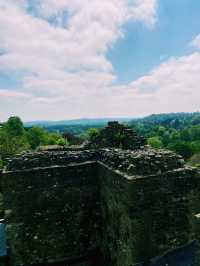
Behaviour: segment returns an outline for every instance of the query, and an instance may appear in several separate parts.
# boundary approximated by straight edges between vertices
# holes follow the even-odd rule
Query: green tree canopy
[[[23,129],[19,129],[21,128],[17,126],[15,128],[12,123],[7,125],[7,122],[0,130],[0,156],[3,161],[4,161],[6,157],[8,157],[12,156],[17,153],[19,153],[30,148],[25,132],[24,127]],[[16,132],[16,136],[15,134]]]
[[[60,146],[64,146],[68,145],[68,141],[65,139],[61,137],[61,138],[58,139],[56,143],[58,143],[56,144]]]
[[[43,128],[37,127],[33,127],[29,129],[27,133],[27,138],[30,145],[32,149],[36,149],[38,146],[43,145],[47,142],[47,138],[46,133]]]
[[[190,143],[185,142],[181,141],[179,141],[177,142],[169,145],[168,148],[176,152],[181,155],[186,159],[190,158],[193,154],[192,149]]]
[[[156,136],[154,137],[152,137],[148,139],[148,144],[155,148],[162,148],[163,146],[162,139],[161,141],[160,137]]]
[[[11,136],[16,137],[23,136],[25,132],[23,125],[23,123],[19,117],[12,116],[14,117],[10,117],[5,125],[5,128],[8,135]]]
[[[88,131],[88,135],[90,139],[92,139],[96,138],[99,134],[99,129],[95,128],[90,128]]]

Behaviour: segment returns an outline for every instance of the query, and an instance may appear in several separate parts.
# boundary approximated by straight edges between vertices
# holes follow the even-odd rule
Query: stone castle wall
[[[182,158],[174,153],[165,151],[156,151],[147,147],[140,150],[131,151],[116,149],[110,149],[75,151],[45,152],[30,153],[18,156],[9,163],[7,169],[3,174],[2,181],[5,200],[8,242],[11,249],[11,256],[13,265],[25,265],[48,262],[56,262],[68,259],[68,265],[85,266],[93,265],[120,266],[128,266],[141,261],[146,261],[169,250],[183,245],[195,238],[194,215],[200,212],[200,205],[199,194],[200,189],[199,174],[195,169],[186,167]]]
[[[21,154],[9,161],[7,167],[1,175],[1,187],[4,197],[7,239],[10,250],[11,265],[16,266],[41,265],[52,263],[56,265],[83,266],[131,266],[136,263],[144,262],[148,266],[150,259],[172,249],[185,245],[192,239],[197,239],[198,245],[197,256],[200,261],[200,224],[199,220],[200,206],[200,174],[195,168],[186,167],[182,157],[172,152],[163,150],[155,150],[146,145],[146,141],[129,128],[116,122],[112,122],[104,129],[84,148],[74,150],[44,151]]]
[[[172,171],[154,176],[124,179],[120,174],[114,176],[101,167],[100,173],[101,179],[101,197],[103,201],[103,235],[105,252],[112,263],[107,265],[127,266],[142,261],[148,262],[150,258],[160,255],[167,251],[181,246],[195,238],[194,219],[194,214],[199,211],[199,206],[195,206],[195,202],[200,202],[194,195],[199,195],[200,184],[198,175],[194,172],[186,171]]]
[[[87,163],[65,166],[32,169],[15,172],[7,172],[3,178],[3,187],[6,192],[4,195],[6,209],[7,231],[8,240],[14,265],[29,265],[33,263],[37,263],[66,260],[73,261],[80,257],[87,262],[87,257],[98,247],[100,216],[98,181],[95,163]]]

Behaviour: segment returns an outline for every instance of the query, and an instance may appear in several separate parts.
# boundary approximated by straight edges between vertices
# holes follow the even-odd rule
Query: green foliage
[[[21,120],[19,117],[10,117],[7,122],[5,126],[6,131],[8,135],[14,137],[18,137],[23,136],[25,132],[22,121]]]
[[[69,145],[67,140],[66,140],[63,138],[59,138],[57,141],[57,145],[62,146],[64,146]]]
[[[137,133],[144,135],[148,139],[148,143],[155,148],[159,148],[161,147],[172,150],[180,154],[187,160],[193,155],[200,152],[200,113],[180,113],[176,114],[168,114],[152,115],[147,117],[143,119],[138,119],[131,122],[132,126],[139,132]]]
[[[56,133],[52,133],[48,132],[44,129],[39,127],[33,127],[29,129],[28,128],[27,137],[29,142],[32,149],[35,149],[40,146],[51,145],[58,145],[63,146],[68,145],[68,143],[67,139],[64,139],[60,134]]]
[[[192,141],[190,144],[193,154],[200,153],[200,140],[198,141]]]
[[[97,122],[93,124],[72,124],[66,125],[62,124],[45,126],[44,128],[49,132],[57,132],[60,134],[65,134],[66,132],[72,134],[72,135],[77,137],[79,136],[83,137],[87,136],[88,139],[88,134],[87,134],[89,129],[92,128],[96,128],[100,130],[101,129],[107,124],[105,122],[104,124],[100,123]]]
[[[8,121],[8,122],[4,124],[2,128],[0,128],[0,156],[2,161],[6,160],[4,159],[11,156],[17,153],[21,152],[30,148],[30,146],[26,137],[26,133],[22,123],[20,119],[17,117],[11,117]]]
[[[88,131],[88,133],[89,139],[93,140],[94,139],[99,135],[99,130],[96,128],[90,128]]]
[[[181,139],[184,141],[190,141],[191,140],[191,136],[189,131],[186,127],[186,129],[182,130],[180,134]]]
[[[5,164],[5,159],[23,151],[31,149],[35,149],[40,146],[51,145],[68,145],[67,139],[62,138],[61,134],[48,132],[44,129],[39,127],[34,127],[25,129],[21,120],[19,117],[11,117],[0,129],[0,169]]]
[[[160,138],[161,137],[156,136],[154,137],[148,138],[148,144],[155,148],[159,148],[158,149],[163,147],[163,144]]]
[[[192,118],[192,123],[193,125],[197,125],[200,124],[200,114],[197,115]]]
[[[147,131],[151,130],[156,126],[163,126],[167,128],[173,128],[177,130],[181,130],[189,126],[194,125],[199,125],[200,115],[199,111],[195,113],[179,113],[159,114],[155,114],[139,119],[134,119],[130,124],[134,126],[135,124],[138,128],[138,126],[145,131]]]
[[[158,128],[158,132],[159,136],[163,136],[165,133],[166,132],[166,128],[163,126],[159,126]]]
[[[185,142],[181,141],[180,141],[173,143],[168,146],[169,149],[173,150],[184,157],[185,159],[189,159],[192,155],[193,154],[192,149],[190,143]]]
[[[40,146],[51,145],[67,145],[72,142],[68,137],[68,135],[63,138],[60,133],[55,133],[55,131],[63,133],[67,132],[72,134],[74,138],[73,142],[80,142],[88,139],[92,140],[98,137],[100,130],[102,130],[103,124],[92,124],[62,125],[57,125],[45,129],[40,127],[24,128],[22,121],[19,117],[11,117],[4,125],[0,127],[0,168],[5,162],[5,158],[12,156],[15,154],[28,149],[36,149]],[[173,114],[168,114],[152,115],[142,119],[136,119],[130,123],[139,133],[148,139],[148,143],[155,148],[163,148],[170,149],[182,155],[186,159],[187,159],[196,154],[200,154],[200,113],[181,113]],[[113,141],[120,145],[123,141],[123,137],[119,134]],[[81,134],[81,138],[76,136]]]
[[[36,149],[37,147],[41,145],[45,145],[48,141],[47,140],[46,131],[45,133],[44,129],[37,127],[33,127],[29,129],[27,133],[27,137],[28,141],[29,142],[32,149]]]

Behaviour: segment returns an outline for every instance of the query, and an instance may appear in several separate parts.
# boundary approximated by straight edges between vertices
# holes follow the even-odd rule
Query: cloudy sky
[[[194,0],[33,0],[0,0],[0,120],[4,120],[13,115],[19,115],[24,120],[56,120],[86,117],[136,117],[154,113],[189,111],[200,111],[200,0]]]

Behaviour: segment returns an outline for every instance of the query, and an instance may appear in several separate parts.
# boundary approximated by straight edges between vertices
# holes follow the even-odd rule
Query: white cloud
[[[118,98],[118,102],[124,102],[124,107],[126,103],[129,108],[133,107],[132,114],[145,115],[150,113],[167,112],[196,111],[200,110],[200,90],[199,86],[200,82],[200,53],[196,52],[188,56],[184,56],[176,58],[172,58],[163,63],[148,74],[131,83],[127,88],[125,93],[121,94],[122,96]],[[127,107],[125,112],[129,112]],[[134,107],[137,110],[135,114]]]
[[[1,66],[15,70],[26,70],[41,75],[44,69],[48,68],[54,70],[77,71],[85,69],[112,72],[112,66],[105,56],[108,49],[121,35],[121,27],[128,19],[139,20],[152,24],[155,19],[155,1],[150,0],[134,1],[118,0],[103,1],[95,0],[91,1],[87,0],[59,0],[44,0],[35,2],[35,8],[39,8],[40,12],[50,16],[53,15],[60,17],[60,11],[67,10],[69,18],[66,27],[58,28],[51,24],[43,17],[33,17],[20,6],[26,6],[25,0],[19,2],[10,0],[7,2],[1,0],[0,5],[0,21],[1,41],[0,48],[7,52],[0,60]]]
[[[138,21],[142,21],[146,23],[146,25],[151,27],[152,26],[156,23],[157,17],[157,7],[158,1],[156,0],[145,0],[147,1],[141,0],[136,0],[137,4],[134,6],[130,7],[129,14],[129,15],[133,20]]]
[[[5,108],[5,98],[13,99],[9,107],[12,113],[20,114],[24,119],[54,119],[71,118],[85,116],[91,117],[100,116],[132,116],[145,115],[151,113],[175,111],[192,111],[199,110],[200,88],[200,53],[196,52],[190,55],[167,60],[148,74],[124,86],[114,85],[116,78],[111,62],[107,59],[107,54],[110,48],[117,40],[123,36],[123,25],[128,21],[139,21],[151,28],[156,22],[156,18],[157,0],[108,0],[36,0],[31,14],[26,10],[30,10],[30,1],[20,0],[0,0],[0,50],[5,52],[0,57],[0,69],[19,72],[22,77],[22,87],[19,91],[0,90],[0,106]],[[196,36],[192,43],[194,47],[200,48],[200,36]]]
[[[191,43],[192,46],[196,48],[200,49],[200,34],[196,36]]]
[[[18,91],[13,91],[5,89],[0,89],[0,97],[3,98],[15,98],[13,99],[20,98],[27,98],[31,97],[31,94],[25,93]]]
[[[70,111],[70,115],[88,115],[86,111],[89,110],[91,101],[91,109],[95,109],[98,114],[104,104],[108,102],[113,93],[112,84],[116,77],[111,63],[107,58],[107,53],[110,48],[117,40],[123,36],[123,25],[128,21],[138,21],[150,27],[155,24],[156,18],[157,0],[86,0],[15,0],[0,0],[0,70],[7,70],[19,73],[22,78],[22,88],[14,96],[30,94],[30,98],[28,108],[30,112],[21,113],[24,118],[32,112],[36,114],[35,109],[40,110],[48,107],[44,104],[54,104],[60,101],[65,104],[66,108],[72,108],[73,112]],[[40,108],[35,106],[42,104]],[[73,110],[75,105],[77,111]],[[108,111],[104,105],[104,110]],[[46,116],[50,113],[46,111]],[[10,97],[11,93],[6,95]],[[10,107],[14,108],[15,104]]]

